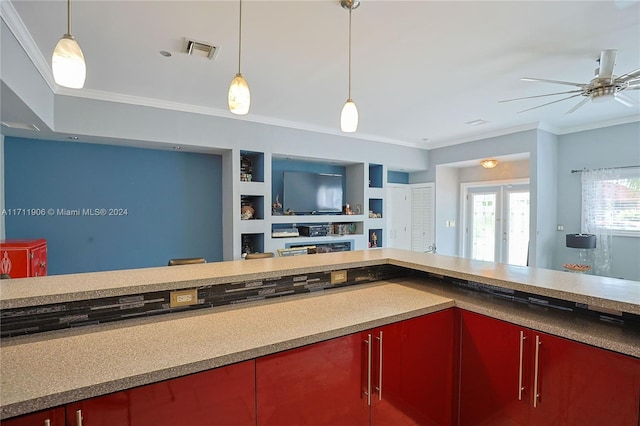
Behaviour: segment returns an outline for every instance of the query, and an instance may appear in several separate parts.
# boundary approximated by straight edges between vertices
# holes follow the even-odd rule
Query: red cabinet
[[[361,425],[432,425],[450,424],[452,394],[451,389],[453,365],[453,310],[448,310],[379,328],[260,358],[256,362],[257,402],[258,426],[275,425],[354,426]]]
[[[2,420],[0,423],[4,426],[65,426],[65,413],[63,407],[58,407],[56,408],[42,411],[6,420]]]
[[[35,239],[33,240],[8,240],[0,242],[0,274],[4,274],[8,275],[12,278],[18,278],[42,276],[47,275],[47,244],[45,239]]]
[[[470,312],[462,311],[460,386],[460,425],[601,425],[608,424],[637,426],[639,421],[640,399],[640,359],[626,356],[514,325]]]
[[[199,425],[216,426],[255,426],[255,361],[247,361],[236,364],[120,392],[66,405],[67,426],[167,426],[184,425],[195,426]]]

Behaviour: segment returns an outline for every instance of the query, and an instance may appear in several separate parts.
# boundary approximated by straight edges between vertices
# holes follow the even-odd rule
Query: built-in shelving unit
[[[284,155],[248,150],[233,149],[223,155],[223,179],[229,178],[233,185],[227,191],[223,191],[223,201],[232,203],[233,209],[223,209],[223,221],[232,227],[223,226],[225,241],[225,259],[238,259],[248,252],[273,252],[276,256],[279,249],[312,246],[317,247],[317,252],[344,250],[357,250],[382,246],[385,226],[384,204],[386,180],[386,166],[375,164],[332,161],[320,159],[304,159],[311,169],[321,170],[332,167],[344,176],[343,185],[343,202],[350,205],[350,214],[286,215],[281,209],[273,208],[277,195],[282,203],[281,173],[288,164]],[[283,236],[281,230],[294,229],[302,226],[322,227],[320,233],[310,236],[300,235]],[[249,206],[254,210],[250,217],[243,218],[243,209]],[[274,168],[276,159],[279,167]],[[299,171],[300,163],[295,170],[291,171]]]

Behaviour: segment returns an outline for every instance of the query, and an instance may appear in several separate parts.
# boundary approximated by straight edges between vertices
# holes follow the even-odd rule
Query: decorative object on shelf
[[[487,169],[491,169],[494,168],[498,165],[498,161],[495,159],[485,159],[481,161],[480,160],[480,164],[483,168]]]
[[[350,204],[347,203],[343,208],[343,214],[348,215],[352,215],[354,214],[350,207]]]
[[[357,215],[361,215],[362,213],[362,206],[361,204],[357,204],[356,207],[356,213]]]
[[[376,248],[377,246],[377,242],[378,238],[376,232],[373,232],[371,236],[371,246],[372,248]]]
[[[75,89],[79,89],[83,88],[86,76],[86,65],[83,53],[79,45],[71,33],[71,13],[70,0],[67,0],[67,31],[57,43],[53,52],[52,59],[52,70],[55,82],[61,86]]]
[[[245,182],[252,181],[253,177],[253,163],[251,158],[247,155],[241,155],[240,164],[241,169],[240,170],[241,174],[240,175],[240,180]]]
[[[241,208],[241,219],[244,220],[254,219],[255,210],[251,204],[246,204],[248,205],[243,205]]]
[[[288,209],[283,213],[286,215],[293,215],[291,216],[295,215],[295,212],[293,210],[289,209]]]
[[[380,218],[383,216],[381,215],[383,214],[374,212],[371,210],[369,210],[368,217],[371,218]]]
[[[593,263],[593,251],[596,247],[596,235],[592,234],[566,234],[566,247],[578,249],[578,253],[579,263],[567,263],[563,264],[563,267],[568,270],[574,272],[586,272],[591,271]]]
[[[274,202],[272,205],[272,215],[282,215],[282,209],[283,207],[279,200],[279,194],[277,194]]]
[[[252,247],[251,237],[248,235],[242,235],[242,247],[241,251],[242,253],[242,257],[245,257],[246,255],[254,252],[253,245]]]
[[[360,0],[341,0],[340,3],[342,7],[348,10],[349,14],[349,57],[348,80],[348,98],[342,109],[341,116],[341,130],[344,132],[354,132],[357,130],[358,122],[358,113],[357,108],[351,97],[351,45],[352,47],[351,38],[351,16],[354,9],[358,8],[360,4]]]
[[[230,85],[228,95],[228,104],[230,112],[239,115],[245,115],[249,112],[250,104],[250,92],[248,84],[241,73],[241,54],[242,18],[242,0],[239,0],[239,37],[238,60],[238,71]]]

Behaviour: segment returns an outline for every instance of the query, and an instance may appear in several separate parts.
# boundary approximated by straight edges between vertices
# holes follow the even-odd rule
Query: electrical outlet
[[[345,270],[341,270],[339,271],[332,271],[331,274],[331,284],[336,284],[345,283],[347,280],[347,271]]]
[[[197,289],[190,289],[186,290],[171,291],[170,295],[170,307],[178,307],[194,305],[198,303]]]

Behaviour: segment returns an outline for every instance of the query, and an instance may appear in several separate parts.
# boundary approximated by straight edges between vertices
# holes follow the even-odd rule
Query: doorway
[[[483,184],[463,185],[465,230],[463,238],[464,256],[472,259],[526,266],[528,262],[530,208],[530,199],[529,184],[520,182],[506,182],[499,184]]]

